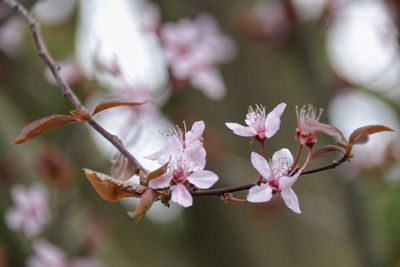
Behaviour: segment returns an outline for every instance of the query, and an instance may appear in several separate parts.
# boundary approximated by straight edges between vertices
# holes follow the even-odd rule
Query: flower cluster
[[[159,151],[148,157],[149,159],[156,160],[161,164],[168,164],[168,171],[164,174],[150,181],[149,186],[154,189],[171,188],[171,200],[185,207],[191,206],[193,201],[189,189],[195,188],[208,189],[217,182],[218,176],[214,173],[204,169],[206,162],[206,152],[203,145],[203,139],[202,135],[205,127],[204,121],[198,121],[193,124],[191,131],[183,131],[179,128],[173,132],[168,138],[164,149]]]
[[[209,15],[203,14],[198,16],[194,20],[182,19],[175,23],[167,23],[162,26],[160,34],[165,52],[165,56],[174,78],[181,81],[188,80],[196,87],[201,90],[209,97],[213,99],[218,99],[224,96],[225,92],[225,86],[220,73],[215,65],[231,60],[235,52],[235,48],[232,41],[221,33],[215,20]]]

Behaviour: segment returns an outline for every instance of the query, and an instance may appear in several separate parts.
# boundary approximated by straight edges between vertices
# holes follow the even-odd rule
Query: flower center
[[[175,184],[181,183],[182,184],[186,182],[187,180],[188,174],[185,170],[184,168],[180,167],[176,169],[173,174],[172,182]]]

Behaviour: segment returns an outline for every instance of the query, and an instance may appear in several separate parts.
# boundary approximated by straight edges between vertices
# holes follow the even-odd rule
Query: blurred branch
[[[13,0],[0,0],[2,2],[14,9],[24,17],[27,21],[31,30],[38,53],[50,70],[62,92],[62,93],[76,109],[88,114],[87,110],[82,104],[79,99],[67,83],[63,77],[59,74],[60,68],[55,62],[48,50],[43,38],[40,25],[33,17],[30,13],[19,1]],[[135,168],[135,174],[148,173],[137,160],[125,147],[120,139],[116,136],[110,133],[94,120],[90,118],[87,123],[118,149],[132,164]]]
[[[5,13],[5,14],[0,17],[0,25],[1,25],[16,14],[15,10],[11,9]],[[27,0],[23,2],[24,6],[25,6],[29,9],[35,5],[39,0]]]

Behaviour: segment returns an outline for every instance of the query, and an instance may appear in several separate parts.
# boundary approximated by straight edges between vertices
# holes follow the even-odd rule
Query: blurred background
[[[297,146],[294,136],[296,121],[295,106],[310,104],[325,109],[320,121],[332,123],[348,136],[355,129],[366,124],[383,124],[399,131],[400,93],[400,58],[399,49],[400,3],[395,0],[268,0],[261,1],[173,0],[148,1],[139,0],[24,0],[24,4],[31,9],[43,28],[43,34],[50,51],[61,66],[61,73],[89,109],[104,100],[120,99],[149,102],[142,107],[113,109],[100,114],[96,119],[110,131],[120,136],[131,152],[149,169],[157,168],[157,164],[143,158],[162,148],[169,128],[184,121],[188,125],[197,120],[206,121],[205,144],[207,151],[207,167],[221,177],[215,187],[230,186],[252,182],[257,175],[250,163],[250,153],[259,149],[247,139],[234,135],[224,125],[226,121],[243,123],[249,105],[262,104],[269,111],[281,102],[287,103],[280,130],[265,146],[269,158],[278,148],[287,147],[294,153]],[[109,173],[116,150],[85,125],[72,125],[46,133],[25,144],[17,146],[10,144],[25,124],[50,114],[66,114],[73,108],[62,96],[50,74],[38,56],[26,22],[0,1],[0,266],[288,266],[400,266],[400,196],[399,137],[397,133],[383,133],[372,137],[368,144],[354,148],[355,159],[337,169],[300,177],[294,188],[299,198],[302,214],[294,214],[278,199],[262,204],[223,202],[217,197],[195,198],[193,207],[184,209],[174,204],[168,209],[157,202],[139,225],[126,215],[138,203],[131,199],[111,204],[101,199],[84,176],[81,167]],[[312,161],[309,167],[317,167],[335,160],[334,156]],[[336,143],[333,139],[319,135],[319,145]]]

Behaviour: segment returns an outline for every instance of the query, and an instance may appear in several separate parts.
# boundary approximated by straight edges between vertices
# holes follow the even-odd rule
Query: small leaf
[[[361,127],[355,130],[354,130],[349,139],[349,143],[352,144],[362,144],[367,142],[369,138],[369,135],[380,132],[389,131],[394,131],[394,130],[388,127],[381,125],[366,125],[368,126]]]
[[[120,101],[109,101],[107,102],[103,102],[96,106],[92,114],[93,115],[94,115],[104,110],[109,109],[114,107],[123,106],[138,106],[143,104],[146,102],[138,102]]]
[[[151,207],[154,201],[157,197],[156,193],[153,189],[149,188],[142,194],[142,195],[138,204],[136,208],[133,212],[128,212],[129,216],[134,219],[135,223],[140,223],[141,219],[142,220],[146,213]]]
[[[169,162],[166,163],[154,171],[148,174],[147,179],[148,182],[162,175],[167,172],[168,168],[167,169]]]
[[[76,109],[70,112],[70,114],[78,120],[83,121],[89,121],[91,120],[91,116],[87,112],[82,110],[83,109]]]
[[[312,158],[313,159],[324,157],[334,153],[340,152],[339,153],[345,154],[345,151],[343,147],[335,145],[327,145],[320,148],[319,148],[313,153]]]
[[[126,180],[133,176],[136,172],[136,168],[126,157],[121,154],[119,154],[117,158],[112,167],[111,172],[112,177],[114,177],[119,180]]]
[[[30,123],[23,128],[18,136],[13,142],[13,144],[20,144],[25,142],[33,138],[42,133],[56,128],[62,126],[73,123],[79,121],[72,116],[68,115],[52,115],[40,119]]]
[[[97,172],[87,169],[83,169],[86,176],[89,180],[99,195],[105,200],[113,202],[118,200],[122,198],[133,197],[139,197],[146,191],[146,187],[132,183],[131,182],[118,180],[112,177],[102,173]]]

